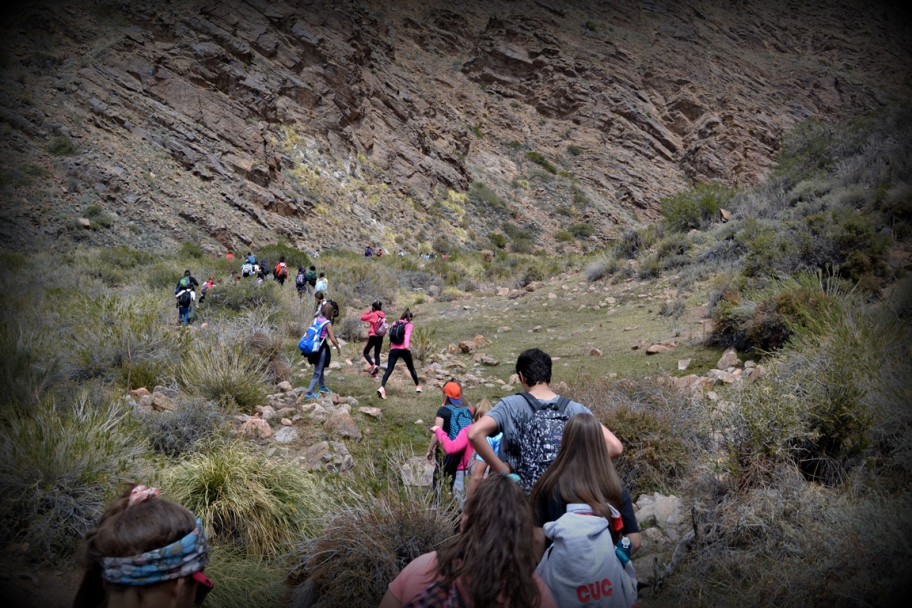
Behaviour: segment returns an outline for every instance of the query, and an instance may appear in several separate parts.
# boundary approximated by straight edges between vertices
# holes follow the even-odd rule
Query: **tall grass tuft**
[[[247,555],[259,557],[274,557],[286,550],[288,544],[301,533],[305,533],[323,511],[332,507],[333,499],[318,479],[291,462],[270,460],[238,442],[213,442],[165,472],[165,483],[172,498],[187,507],[202,519],[216,542],[235,546]]]
[[[178,383],[187,391],[216,402],[229,409],[235,407],[250,408],[262,402],[265,397],[265,386],[266,378],[265,369],[266,361],[245,349],[239,344],[229,345],[217,340],[202,340],[184,349],[177,375]]]
[[[41,403],[28,415],[11,417],[0,431],[0,517],[4,521],[1,542],[18,538],[28,541],[30,550],[41,559],[61,559],[71,554],[77,542],[97,520],[118,483],[141,478],[145,443],[128,422],[129,411],[120,404],[92,402],[85,392],[60,409],[50,402]]]
[[[351,490],[345,498],[345,506],[339,508],[321,535],[303,541],[296,546],[291,556],[291,579],[299,583],[291,606],[333,607],[338,606],[366,607],[378,605],[389,583],[405,565],[421,554],[434,550],[452,536],[456,528],[456,512],[453,503],[439,504],[430,493],[403,487],[399,492],[376,496]]]
[[[203,445],[224,433],[227,426],[224,414],[216,404],[202,399],[177,399],[174,412],[163,413],[138,411],[136,415],[140,424],[140,432],[147,437],[150,446],[154,452],[170,457],[179,457],[196,450],[198,446]]]
[[[205,605],[223,608],[273,608],[284,605],[283,600],[287,592],[284,580],[284,572],[277,562],[244,555],[244,553],[235,549],[215,544],[210,549],[210,561],[206,568],[206,574],[217,583],[207,598]]]

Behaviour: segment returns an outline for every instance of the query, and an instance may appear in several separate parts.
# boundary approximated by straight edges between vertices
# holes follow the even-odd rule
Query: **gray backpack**
[[[568,398],[559,395],[557,402],[543,404],[529,393],[519,393],[527,402],[533,413],[525,423],[519,436],[517,468],[515,472],[520,476],[524,490],[528,495],[538,479],[557,457],[564,427],[570,416],[567,411]]]

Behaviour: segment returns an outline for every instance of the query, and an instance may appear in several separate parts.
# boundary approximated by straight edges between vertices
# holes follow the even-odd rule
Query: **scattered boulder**
[[[324,427],[329,434],[343,438],[350,438],[360,441],[362,438],[362,434],[348,411],[338,410],[329,417],[329,419],[324,423]]]
[[[461,341],[458,345],[459,351],[463,354],[470,354],[474,353],[477,347],[474,342],[466,341]]]
[[[592,347],[589,351],[589,356],[594,357],[601,357],[603,354],[602,350]]]
[[[146,395],[152,395],[146,387],[142,387],[130,391],[129,395],[135,402],[139,403],[142,397]]]
[[[358,411],[364,414],[372,417],[378,419],[382,419],[382,412],[379,408],[375,407],[371,407],[363,406],[365,407],[360,407]]]
[[[261,418],[267,421],[276,416],[277,412],[272,406],[266,406],[256,406],[255,410],[256,409],[259,413]]]
[[[273,431],[267,422],[261,418],[251,417],[242,424],[240,428],[240,433],[247,437],[256,438],[268,438],[273,435]]]
[[[175,406],[171,398],[164,394],[156,392],[152,394],[151,405],[155,411],[175,411]]]
[[[734,367],[741,363],[741,360],[738,358],[737,353],[734,347],[730,347],[725,350],[722,356],[715,367],[720,370],[726,370],[732,367]]]
[[[292,384],[288,381],[281,381],[277,386],[280,392],[284,393],[291,392],[293,388]]]
[[[429,462],[423,457],[418,456],[411,458],[400,466],[402,482],[405,486],[431,487],[433,479],[434,464]]]
[[[676,343],[669,341],[662,341],[664,342],[654,343],[646,348],[646,354],[649,355],[663,353],[668,352],[676,348]]]
[[[473,340],[474,345],[478,348],[491,344],[492,342],[483,335],[479,334],[474,337]]]
[[[299,434],[296,428],[292,426],[284,426],[275,433],[274,438],[276,442],[284,444],[289,443],[299,438]]]
[[[678,361],[677,366],[678,370],[681,371],[685,371],[689,366],[690,365],[691,359],[683,359]]]
[[[302,458],[304,466],[311,470],[318,471],[322,470],[341,473],[349,471],[353,468],[353,458],[344,444],[340,442],[332,441],[323,441],[308,448]]]

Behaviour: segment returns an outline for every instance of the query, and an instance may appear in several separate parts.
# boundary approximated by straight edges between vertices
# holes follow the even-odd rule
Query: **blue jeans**
[[[319,384],[319,388],[326,388],[324,371],[329,365],[331,358],[331,354],[328,346],[325,342],[319,353],[319,357],[314,369],[314,373],[306,394],[313,394],[315,389]]]
[[[179,322],[182,324],[188,324],[188,316],[190,311],[190,307],[178,306]]]

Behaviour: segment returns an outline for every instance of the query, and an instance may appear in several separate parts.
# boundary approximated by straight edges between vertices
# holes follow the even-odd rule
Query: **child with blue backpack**
[[[341,348],[334,334],[332,327],[333,321],[338,314],[338,307],[334,301],[328,300],[323,303],[318,315],[314,320],[312,327],[315,327],[317,334],[316,339],[320,343],[307,355],[308,359],[314,366],[314,373],[305,396],[306,399],[312,399],[319,396],[314,390],[319,386],[319,393],[328,393],[332,392],[325,384],[325,372],[331,361],[331,352],[328,342],[332,342],[341,356]]]
[[[468,445],[467,432],[474,420],[475,410],[467,403],[463,404],[461,384],[451,379],[442,386],[445,399],[444,403],[437,411],[434,424],[431,428],[432,434],[426,457],[428,462],[435,461],[433,484],[434,488],[442,476],[447,476],[450,488],[464,501],[465,477],[472,461],[473,449]],[[445,454],[441,455],[438,445],[443,445]]]

